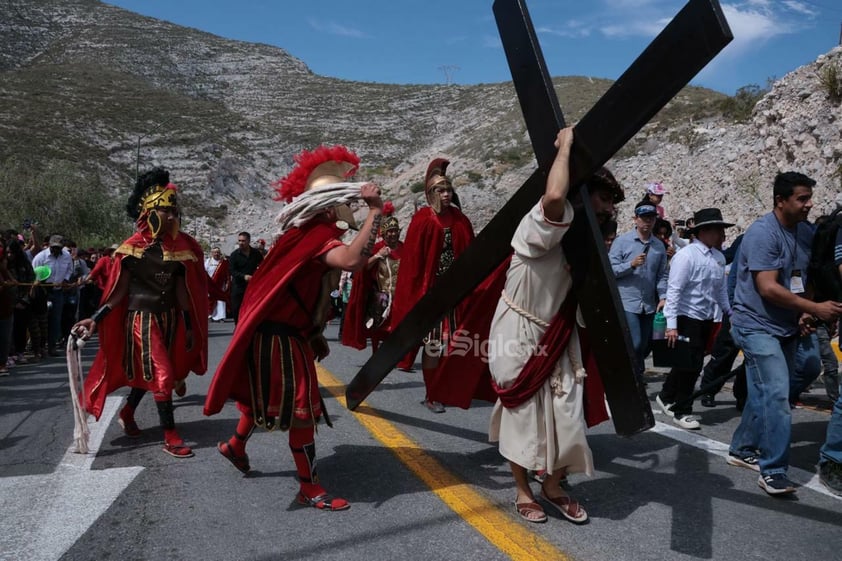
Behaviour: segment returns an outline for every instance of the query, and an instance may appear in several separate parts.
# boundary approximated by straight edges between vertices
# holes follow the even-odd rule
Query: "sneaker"
[[[689,415],[676,415],[673,419],[674,424],[675,424],[682,428],[692,430],[697,430],[701,428],[701,426],[696,417]]]
[[[796,492],[796,486],[783,474],[778,473],[765,476],[761,475],[758,480],[758,484],[767,494],[774,495],[788,494]]]
[[[700,402],[702,406],[708,408],[712,408],[716,406],[715,397],[711,394],[704,394],[701,398],[701,402]]]
[[[750,454],[744,456],[740,456],[735,454],[729,453],[726,462],[730,465],[744,468],[760,472],[759,462],[757,456]]]
[[[670,409],[668,408],[674,405],[670,403],[666,405],[662,400],[659,393],[656,397],[656,404],[660,407],[664,414],[670,417],[675,417],[675,413]]]
[[[444,413],[445,409],[443,405],[439,402],[427,400],[420,402],[424,405],[431,411],[434,413]]]
[[[818,471],[819,473],[819,480],[828,490],[836,495],[842,495],[842,464],[832,461],[828,461],[819,465]]]

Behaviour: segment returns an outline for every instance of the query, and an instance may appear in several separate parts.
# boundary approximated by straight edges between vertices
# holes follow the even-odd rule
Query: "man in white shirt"
[[[61,328],[61,322],[65,299],[64,284],[69,282],[74,269],[73,260],[70,254],[63,246],[63,237],[59,235],[52,235],[49,240],[49,247],[41,251],[34,257],[32,262],[33,268],[44,265],[50,268],[51,273],[45,282],[54,285],[48,291],[50,306],[48,313],[48,355],[53,356],[62,356],[57,346],[62,337]]]
[[[686,345],[691,365],[687,367],[675,367],[668,373],[656,402],[666,414],[673,418],[675,424],[686,429],[700,429],[700,424],[692,414],[692,402],[686,401],[693,393],[698,376],[702,368],[706,344],[711,333],[718,304],[723,314],[730,316],[731,308],[727,293],[724,266],[725,260],[719,249],[724,239],[724,229],[734,224],[724,222],[720,210],[715,208],[706,208],[695,213],[694,239],[687,247],[675,254],[670,264],[666,301],[664,312],[667,322],[666,337],[668,346],[674,347],[679,340]]]

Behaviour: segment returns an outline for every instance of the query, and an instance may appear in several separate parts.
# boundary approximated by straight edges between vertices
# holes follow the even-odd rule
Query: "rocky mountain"
[[[294,153],[321,143],[343,143],[353,148],[363,160],[359,177],[380,183],[405,221],[422,195],[418,192],[428,160],[439,155],[449,157],[463,208],[480,229],[535,167],[512,83],[465,86],[404,86],[343,81],[313,74],[305,64],[277,47],[234,41],[128,12],[95,0],[2,0],[4,16],[0,21],[0,161],[19,155],[38,161],[71,160],[96,171],[117,192],[127,192],[138,168],[165,165],[186,194],[187,214],[186,229],[208,243],[228,244],[238,230],[248,229],[256,236],[271,237],[277,205],[268,184],[289,171]],[[829,210],[839,188],[842,151],[839,102],[829,99],[821,82],[822,68],[842,67],[842,50],[837,49],[780,80],[758,105],[750,121],[736,124],[719,110],[724,95],[699,88],[687,87],[609,164],[626,187],[629,201],[621,208],[621,231],[628,223],[629,209],[649,181],[662,180],[672,192],[664,200],[669,216],[684,217],[699,207],[717,205],[743,226],[771,206],[770,180],[778,170],[797,169],[819,179],[815,202],[821,210]],[[554,81],[568,121],[578,120],[610,84],[607,80],[568,76]]]

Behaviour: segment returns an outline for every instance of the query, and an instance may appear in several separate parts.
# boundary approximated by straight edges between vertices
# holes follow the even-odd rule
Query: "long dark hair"
[[[11,260],[7,259],[8,269],[11,275],[19,282],[32,282],[35,278],[34,270],[29,260],[24,252],[22,243],[16,239],[12,239],[7,245],[7,258],[11,256]]]

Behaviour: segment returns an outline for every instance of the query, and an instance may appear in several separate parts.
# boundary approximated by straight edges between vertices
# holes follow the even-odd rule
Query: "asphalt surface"
[[[530,524],[517,518],[513,508],[514,491],[507,465],[486,438],[491,405],[477,402],[471,409],[432,414],[419,403],[425,395],[421,373],[392,372],[356,413],[348,411],[338,396],[370,354],[338,346],[335,325],[327,327],[333,353],[323,362],[322,387],[335,428],[320,426],[316,440],[320,474],[326,489],[351,501],[351,510],[331,513],[297,505],[295,472],[285,433],[255,432],[248,447],[253,472],[245,478],[217,453],[216,443],[230,436],[239,415],[231,403],[217,417],[203,417],[202,407],[211,375],[230,338],[233,323],[210,325],[210,374],[188,378],[188,394],[176,403],[176,420],[182,435],[197,453],[193,459],[176,459],[164,454],[153,400],[148,395],[138,408],[137,421],[144,430],[142,439],[127,439],[113,417],[127,391],[115,393],[99,423],[90,422],[95,450],[86,456],[70,452],[73,424],[65,363],[59,359],[15,367],[9,377],[0,379],[0,560],[248,560],[301,559],[420,560],[578,559],[583,561],[689,559],[837,559],[842,548],[842,500],[825,492],[813,474],[829,416],[823,390],[814,390],[804,399],[810,407],[794,410],[790,477],[803,486],[793,498],[770,498],[757,486],[757,473],[725,464],[727,445],[739,419],[731,393],[721,392],[716,409],[697,408],[703,425],[701,431],[684,431],[656,411],[657,427],[633,438],[617,437],[609,422],[588,431],[597,469],[595,477],[571,476],[569,492],[585,506],[592,519],[581,527],[552,515],[546,524]],[[662,380],[658,371],[649,371],[649,392],[654,396]],[[95,349],[93,342],[84,352],[87,366]]]

